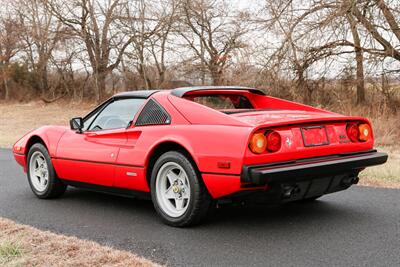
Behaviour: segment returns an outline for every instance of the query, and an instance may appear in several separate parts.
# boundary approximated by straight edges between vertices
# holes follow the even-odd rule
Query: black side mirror
[[[72,130],[76,130],[77,132],[82,133],[82,130],[84,127],[83,119],[80,117],[75,117],[77,118],[72,118],[70,121],[70,126]]]

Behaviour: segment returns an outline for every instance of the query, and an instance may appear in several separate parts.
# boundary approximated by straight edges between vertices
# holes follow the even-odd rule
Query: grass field
[[[156,264],[128,252],[116,250],[109,247],[102,246],[96,243],[79,239],[74,237],[69,237],[39,230],[28,226],[18,224],[10,220],[0,218],[0,266],[10,267],[15,266],[83,266],[118,266],[122,267],[129,266],[157,266]]]
[[[10,147],[22,136],[29,131],[44,125],[68,125],[71,118],[85,115],[90,110],[96,105],[92,104],[68,104],[64,103],[50,104],[43,104],[43,102],[17,103],[4,103],[0,102],[0,147]]]

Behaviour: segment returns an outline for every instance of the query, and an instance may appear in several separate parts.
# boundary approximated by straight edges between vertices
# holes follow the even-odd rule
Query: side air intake
[[[155,101],[151,98],[144,107],[139,116],[135,124],[136,126],[155,125],[159,125],[170,124],[170,117],[168,113]]]

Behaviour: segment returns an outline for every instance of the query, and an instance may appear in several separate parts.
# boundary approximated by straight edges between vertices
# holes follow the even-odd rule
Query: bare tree
[[[294,79],[299,93],[303,96],[303,101],[310,104],[313,100],[313,93],[314,87],[309,84],[308,77],[308,73],[311,67],[318,62],[328,57],[339,54],[335,51],[327,48],[321,49],[315,49],[316,45],[321,42],[324,43],[325,33],[330,39],[335,32],[327,33],[327,26],[338,25],[336,13],[339,6],[331,1],[317,1],[306,7],[302,6],[300,2],[289,1],[267,1],[265,9],[270,20],[267,20],[266,26],[269,31],[273,31],[276,36],[276,39],[280,40],[274,51],[265,64],[269,72],[276,68],[275,72],[286,72],[288,77],[294,74]]]
[[[225,1],[207,0],[185,0],[181,2],[182,20],[181,26],[178,30],[186,41],[191,50],[195,53],[196,58],[200,60],[201,64],[206,66],[211,76],[213,85],[219,85],[223,83],[223,73],[226,68],[230,58],[235,51],[243,48],[245,44],[242,39],[243,35],[248,31],[246,24],[247,13],[234,14]]]
[[[148,89],[152,87],[150,76],[148,68],[150,54],[147,53],[148,49],[150,46],[150,40],[160,29],[163,21],[154,16],[153,12],[154,6],[147,1],[141,0],[137,0],[136,2],[125,6],[123,21],[126,30],[125,34],[131,37],[131,49],[126,51],[126,56],[130,59],[134,61],[134,65],[136,69],[143,81],[145,89]]]
[[[41,0],[18,0],[15,4],[15,10],[19,17],[20,23],[24,25],[23,31],[21,37],[23,40],[25,48],[24,50],[30,65],[37,75],[38,78],[36,87],[40,90],[42,98],[43,96],[44,98],[49,89],[48,78],[48,69],[49,61],[62,35],[61,30],[61,23],[59,23],[51,13],[46,10],[45,6]]]
[[[21,47],[20,38],[21,30],[21,26],[18,21],[10,17],[6,17],[0,21],[0,68],[1,73],[0,73],[2,80],[5,92],[4,96],[5,100],[9,100],[10,96],[10,91],[8,83],[10,75],[9,70],[10,63],[12,58],[17,54]]]
[[[303,76],[305,68],[309,68],[328,58],[337,59],[337,56],[351,53],[355,53],[356,65],[357,104],[365,102],[364,56],[364,51],[361,47],[361,38],[360,33],[361,24],[357,20],[353,12],[354,5],[348,5],[361,1],[333,0],[330,1],[308,1],[304,2],[290,1],[269,1],[266,7],[272,18],[272,25],[279,28],[278,34],[283,36],[282,41],[280,46],[273,55],[279,60],[275,61],[279,64],[283,60],[289,56],[293,63],[293,70],[297,77],[296,81],[300,92],[304,92],[304,101],[309,104],[312,99],[312,92],[313,88],[308,86]]]
[[[15,0],[6,3],[14,8],[9,13],[7,7],[0,11],[0,87],[5,89],[5,97],[10,98],[10,89],[31,87],[43,97],[55,99],[65,94],[76,99],[94,95],[98,102],[118,87],[124,78],[126,89],[159,87],[174,84],[169,77],[178,77],[189,82],[220,85],[246,82],[250,85],[265,87],[273,83],[286,94],[281,94],[294,99],[299,95],[306,104],[321,100],[320,88],[324,86],[326,78],[333,79],[346,69],[346,90],[356,91],[356,99],[358,104],[366,102],[366,84],[372,84],[374,79],[365,80],[370,77],[369,70],[377,77],[382,71],[388,81],[385,85],[385,91],[389,90],[393,75],[400,73],[400,2],[395,0],[264,0],[262,7],[243,9],[226,0]],[[23,78],[18,81],[9,79],[14,72],[23,71]],[[279,81],[283,81],[284,86],[279,86]]]
[[[127,1],[117,0],[110,0],[102,2],[94,0],[75,0],[66,2],[59,0],[49,0],[47,4],[50,11],[66,26],[84,43],[93,72],[96,89],[96,100],[99,101],[104,98],[106,91],[106,81],[107,75],[117,68],[126,49],[133,40],[133,36],[129,37],[122,33],[120,28],[117,23],[120,19],[121,14],[126,5],[130,5]]]
[[[352,14],[359,23],[363,26],[364,30],[368,33],[368,37],[369,37],[376,42],[370,43],[370,46],[364,46],[360,48],[369,53],[385,57],[390,57],[400,61],[400,25],[396,18],[398,18],[400,14],[400,3],[397,1],[386,1],[392,4],[391,7],[382,0],[376,0],[372,1],[346,1],[347,7],[350,9]],[[380,48],[374,45],[379,42]],[[357,46],[353,42],[352,46]]]
[[[178,19],[177,14],[178,5],[178,1],[174,0],[169,0],[166,5],[160,5],[154,12],[154,16],[160,23],[158,30],[149,39],[149,50],[151,54],[155,64],[158,76],[157,79],[157,86],[163,85],[166,81],[166,73],[167,69],[166,60],[166,55],[169,49],[168,44],[169,39],[171,38],[171,34]]]

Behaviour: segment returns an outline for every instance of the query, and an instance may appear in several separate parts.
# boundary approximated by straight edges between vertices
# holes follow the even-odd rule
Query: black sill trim
[[[150,193],[146,192],[129,189],[116,187],[111,187],[93,184],[74,181],[69,180],[65,179],[61,179],[64,184],[75,187],[96,192],[110,194],[124,197],[137,198],[143,199],[150,200]]]
[[[190,92],[196,91],[219,90],[223,91],[227,90],[248,91],[255,94],[261,95],[265,95],[266,94],[262,91],[257,89],[244,87],[236,86],[195,86],[191,87],[182,87],[171,90],[171,94],[178,97],[182,97],[186,94]]]
[[[92,161],[86,160],[75,159],[67,158],[56,157],[52,157],[52,159],[61,160],[72,161],[81,162],[97,164],[113,165],[116,166],[122,166],[136,168],[144,168],[144,166],[135,165],[125,164],[118,164],[107,162]]]
[[[294,182],[310,180],[315,178],[338,174],[359,172],[364,168],[385,163],[388,157],[387,153],[381,153],[374,150],[369,151],[346,153],[323,157],[310,158],[306,159],[268,164],[244,166],[242,171],[241,180],[242,183],[252,183],[258,185],[287,182]]]
[[[241,176],[238,174],[230,174],[222,173],[208,172],[202,172],[202,174],[218,175],[223,176]]]

